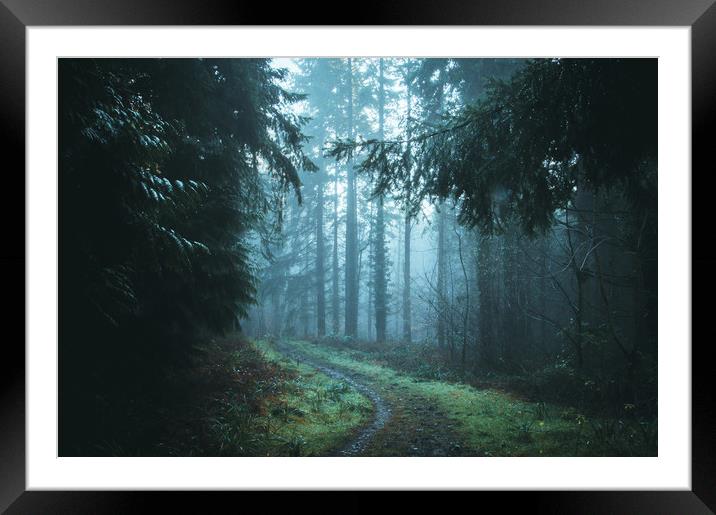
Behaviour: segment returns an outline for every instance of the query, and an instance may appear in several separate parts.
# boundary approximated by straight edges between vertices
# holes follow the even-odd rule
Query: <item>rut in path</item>
[[[286,346],[283,342],[278,342],[277,347],[281,353],[290,358],[308,365],[318,370],[322,373],[334,379],[345,382],[370,399],[374,407],[374,416],[370,424],[359,432],[357,436],[337,453],[343,456],[355,456],[361,454],[377,432],[382,429],[391,416],[391,410],[383,399],[376,391],[347,373],[341,372],[325,364],[316,361],[297,351]]]

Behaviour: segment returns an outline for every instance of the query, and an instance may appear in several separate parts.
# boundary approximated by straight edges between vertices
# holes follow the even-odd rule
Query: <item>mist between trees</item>
[[[103,412],[121,389],[137,392],[153,389],[166,371],[181,369],[201,342],[237,331],[254,338],[298,338],[358,349],[379,349],[400,368],[432,367],[459,382],[495,382],[544,400],[588,406],[611,415],[629,409],[647,418],[656,417],[657,289],[657,60],[651,59],[298,58],[294,59],[60,59],[60,366],[67,432],[77,432],[88,409]]]
[[[645,60],[387,59],[295,59],[286,87],[307,95],[299,110],[311,118],[302,131],[311,138],[304,148],[319,170],[302,176],[304,203],[290,198],[285,209],[286,222],[260,266],[259,301],[245,326],[249,333],[424,343],[441,350],[451,364],[476,372],[493,370],[518,373],[556,367],[593,377],[612,395],[634,402],[653,402],[653,385],[636,385],[636,376],[656,366],[656,63]]]

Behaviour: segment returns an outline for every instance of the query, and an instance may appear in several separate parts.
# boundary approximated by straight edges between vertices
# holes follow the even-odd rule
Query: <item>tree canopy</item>
[[[515,216],[526,231],[545,230],[552,222],[555,211],[566,204],[579,187],[597,188],[618,186],[625,188],[630,200],[644,209],[655,201],[656,123],[656,63],[646,59],[546,59],[529,62],[508,80],[491,80],[477,101],[442,117],[439,123],[424,126],[409,141],[415,158],[420,164],[416,169],[407,164],[407,141],[381,141],[374,139],[361,142],[339,139],[328,150],[329,155],[343,160],[357,152],[366,154],[359,166],[364,171],[377,174],[378,190],[400,190],[407,180],[422,185],[413,197],[415,208],[427,198],[452,198],[460,206],[460,218],[465,224],[492,231],[505,216]]]

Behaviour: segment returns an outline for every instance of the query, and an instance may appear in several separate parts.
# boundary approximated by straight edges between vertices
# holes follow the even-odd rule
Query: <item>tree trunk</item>
[[[324,224],[323,215],[324,206],[323,191],[323,183],[321,182],[317,188],[316,225],[316,243],[317,247],[316,254],[316,275],[315,273],[316,286],[317,335],[319,338],[324,336],[326,332],[325,293],[325,249],[323,225]]]
[[[367,321],[367,340],[372,341],[373,337],[374,319],[373,315],[374,309],[373,298],[374,300],[374,284],[372,274],[368,281],[367,290],[368,288],[366,317]],[[375,224],[374,203],[369,201],[368,216],[370,224],[369,227],[369,262],[373,264],[374,258],[374,244]]]
[[[338,172],[337,169],[334,184],[334,209],[333,232],[332,274],[332,334],[336,336],[339,332],[340,319],[339,316],[339,304],[340,300],[339,293],[339,270],[338,247]]]
[[[462,372],[464,375],[466,362],[466,353],[468,338],[468,325],[470,309],[470,296],[469,281],[466,266],[464,260],[462,248],[462,237],[457,228],[456,229],[456,233],[458,241],[458,254],[465,283],[465,303],[463,315],[461,358],[461,366]]]
[[[493,315],[492,311],[493,305],[493,297],[491,293],[490,262],[490,257],[491,251],[490,246],[490,236],[484,234],[479,236],[478,265],[479,305],[479,328],[480,350],[481,358],[484,363],[488,365],[492,364],[494,360],[494,348],[492,338]]]
[[[374,251],[375,255],[374,272],[375,306],[376,340],[380,342],[385,341],[387,316],[386,301],[387,293],[386,264],[384,199],[382,193],[377,196],[377,205],[375,225],[375,246]],[[379,138],[382,142],[384,136],[384,112],[385,102],[384,79],[384,60],[380,58],[379,71]]]
[[[446,293],[445,289],[446,279],[446,261],[445,238],[445,212],[446,206],[441,203],[438,215],[438,247],[437,252],[438,256],[437,271],[438,275],[437,280],[437,317],[437,333],[438,347],[442,349],[445,347],[446,339]]]
[[[547,280],[548,270],[547,263],[548,255],[547,240],[546,236],[542,236],[540,243],[540,269],[539,292],[539,301],[541,313],[544,317],[547,312]],[[547,347],[547,322],[543,317],[540,321],[540,339],[542,343],[542,348],[544,351]]]
[[[346,225],[345,289],[345,336],[355,337],[357,332],[358,304],[357,264],[358,256],[357,227],[357,203],[355,171],[352,157],[348,161],[347,178],[347,202]],[[348,58],[348,65],[349,78],[348,83],[349,91],[348,114],[349,138],[354,140],[353,113],[353,90],[352,59]]]
[[[438,206],[439,211],[438,216],[438,246],[437,255],[438,276],[437,280],[438,312],[437,331],[438,347],[443,349],[446,342],[446,312],[447,308],[446,297],[446,274],[447,270],[446,265],[447,261],[445,236],[446,228],[446,207],[443,201]],[[441,113],[443,98],[441,85],[439,90],[435,115],[437,117]]]
[[[386,333],[386,271],[385,263],[384,214],[383,197],[381,196],[377,199],[376,230],[375,269],[375,275],[374,279],[375,287],[375,309],[376,339],[379,343],[385,341]]]
[[[567,237],[568,247],[571,255],[570,260],[571,267],[574,275],[577,300],[576,305],[573,309],[574,317],[575,334],[572,340],[575,349],[576,365],[577,370],[581,372],[584,364],[583,355],[583,335],[584,291],[583,285],[584,281],[582,272],[579,267],[579,261],[573,241],[572,234],[573,230],[570,225],[569,214],[570,209],[568,206],[565,211],[565,218],[567,229],[566,233]]]
[[[403,303],[402,307],[403,329],[403,340],[410,344],[412,340],[411,308],[411,290],[410,286],[411,260],[411,219],[410,215],[411,189],[411,178],[412,171],[410,139],[411,135],[410,118],[411,120],[411,92],[410,81],[408,81],[407,90],[407,116],[406,127],[408,146],[407,150],[409,167],[407,174],[408,178],[406,184],[406,200],[404,226],[404,258],[403,281]]]

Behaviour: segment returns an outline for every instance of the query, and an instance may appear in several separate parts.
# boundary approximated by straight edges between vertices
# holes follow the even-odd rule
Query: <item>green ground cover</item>
[[[428,403],[433,403],[446,415],[466,444],[481,456],[568,456],[651,455],[648,444],[656,435],[634,421],[595,419],[579,413],[573,409],[539,402],[527,402],[501,391],[477,388],[464,384],[422,379],[373,362],[356,359],[348,352],[304,341],[290,341],[290,345],[298,351],[341,368],[358,372],[378,388],[403,388],[418,395]]]

